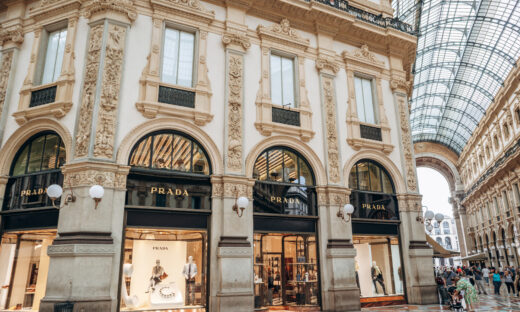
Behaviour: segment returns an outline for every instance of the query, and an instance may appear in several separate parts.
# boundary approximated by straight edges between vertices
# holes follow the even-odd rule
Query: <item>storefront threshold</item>
[[[290,312],[318,312],[322,310],[319,307],[315,306],[307,306],[309,307],[303,306],[275,306],[273,307],[269,307],[257,308],[256,307],[255,312]]]
[[[388,296],[368,297],[362,298],[360,299],[361,305],[361,307],[375,307],[380,306],[397,305],[406,304],[406,302],[405,297],[401,295],[396,295],[398,296]]]
[[[155,308],[135,309],[126,309],[124,308],[120,310],[122,311],[143,312],[151,312],[149,311],[158,312],[164,312],[168,311],[175,312],[202,312],[206,311],[204,307],[202,306],[190,306],[188,307],[168,308]]]

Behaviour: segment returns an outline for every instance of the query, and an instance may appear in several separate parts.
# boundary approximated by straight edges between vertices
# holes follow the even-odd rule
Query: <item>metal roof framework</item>
[[[412,137],[414,142],[424,141],[441,143],[460,154],[497,93],[503,85],[507,76],[515,66],[520,56],[520,1],[516,0],[394,0],[392,4],[395,16],[404,22],[415,25],[419,34],[416,59],[414,67],[414,87],[411,99],[411,121]]]

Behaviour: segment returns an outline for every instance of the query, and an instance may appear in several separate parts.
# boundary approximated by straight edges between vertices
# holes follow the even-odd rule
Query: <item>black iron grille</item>
[[[195,92],[179,89],[162,86],[159,86],[159,91],[158,102],[169,104],[177,105],[186,107],[195,108]]]
[[[57,86],[54,86],[50,87],[34,91],[31,94],[30,104],[29,107],[34,107],[55,102],[56,92]]]
[[[274,122],[295,126],[300,126],[300,113],[296,111],[291,111],[291,110],[274,107],[272,107],[272,121]]]
[[[54,312],[73,312],[74,308],[74,303],[70,302],[65,302],[61,303],[55,303],[54,308]]]
[[[380,128],[364,125],[360,125],[360,132],[361,138],[363,138],[373,140],[382,141],[382,135],[381,130]]]

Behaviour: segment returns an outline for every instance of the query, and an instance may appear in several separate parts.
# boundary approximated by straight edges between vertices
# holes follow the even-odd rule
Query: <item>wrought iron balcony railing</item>
[[[369,139],[371,140],[382,141],[382,135],[381,128],[369,126],[361,124],[360,125],[360,134],[361,138]]]
[[[272,120],[273,122],[285,124],[295,126],[300,126],[300,112],[287,109],[272,107]]]
[[[158,102],[192,108],[195,108],[195,92],[181,89],[174,88],[163,86],[159,86],[159,91]]]
[[[34,107],[55,102],[57,86],[52,86],[47,88],[36,90],[31,92],[31,96],[30,100],[29,107]]]
[[[345,0],[304,0],[307,2],[312,2],[310,1],[321,3],[338,9],[353,15],[358,19],[375,25],[380,27],[387,28],[391,28],[417,36],[417,32],[413,28],[412,26],[399,20],[398,18],[384,17],[381,15],[377,15],[352,6]]]

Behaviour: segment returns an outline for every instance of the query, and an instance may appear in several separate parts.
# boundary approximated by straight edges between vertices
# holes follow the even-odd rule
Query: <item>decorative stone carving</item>
[[[229,54],[228,93],[228,135],[227,158],[227,168],[238,171],[242,169],[242,156],[243,152],[242,147],[242,103],[243,68],[243,60],[241,55],[231,53]]]
[[[399,78],[394,78],[396,79],[391,79],[390,84],[391,89],[395,92],[398,90],[403,90],[407,94],[409,93],[411,89],[411,85],[410,82],[406,81],[405,79]]]
[[[126,182],[129,169],[129,166],[122,166],[111,164],[92,163],[88,162],[89,163],[82,163],[66,165],[63,169],[64,178],[63,187],[66,188],[70,187],[74,188],[77,187],[89,187],[93,185],[100,185],[106,188],[112,188],[120,190],[126,190]]]
[[[133,0],[88,0],[84,6],[84,14],[85,18],[90,19],[94,14],[106,11],[110,11],[117,12],[121,13],[127,16],[130,21],[134,21],[137,17],[137,12]]]
[[[2,113],[6,96],[8,84],[13,59],[14,51],[10,50],[11,51],[4,52],[1,57],[0,74],[0,117]]]
[[[96,129],[96,136],[93,154],[96,157],[111,159],[113,155],[113,148],[115,137],[115,131],[117,119],[117,109],[119,98],[125,42],[126,28],[121,26],[111,24],[108,29],[108,36],[106,46],[102,83],[102,87],[100,99],[100,106],[98,114],[98,119]]]
[[[274,24],[270,26],[266,26],[260,25],[257,28],[257,33],[261,38],[266,37],[274,41],[283,43],[284,41],[289,44],[305,50],[309,44],[309,39],[305,39],[300,36],[294,29],[290,27],[290,23],[288,19],[285,18],[281,20],[280,24]]]
[[[414,165],[415,161],[413,154],[410,129],[409,130],[408,109],[407,102],[405,96],[398,95],[396,96],[398,103],[400,118],[401,132],[401,136],[405,161],[405,166],[406,170],[405,174],[408,188],[412,191],[417,191],[417,185],[416,178],[415,169]]]
[[[102,41],[104,25],[100,24],[95,26],[91,29],[85,71],[82,99],[75,142],[75,158],[87,157],[92,125],[92,117],[95,100],[97,80],[99,69],[100,58],[102,46]]]
[[[222,41],[226,46],[230,44],[235,44],[242,47],[246,51],[251,45],[249,38],[244,34],[225,32],[222,37]]]
[[[368,47],[365,43],[360,48],[352,52],[343,52],[345,53],[349,56],[356,59],[363,61],[367,63],[371,63],[375,65],[380,66],[384,65],[384,62],[376,58],[375,54],[369,51]]]
[[[340,67],[333,59],[322,56],[319,56],[317,60],[316,61],[316,67],[319,71],[328,70],[335,74],[339,71]]]
[[[10,41],[14,43],[19,44],[23,43],[24,39],[23,33],[23,29],[21,25],[17,25],[17,26],[8,29],[4,29],[0,31],[0,45],[4,45],[5,43]]]
[[[328,159],[328,173],[330,182],[335,183],[340,182],[340,171],[339,150],[337,134],[336,119],[336,112],[334,88],[334,82],[332,78],[324,76],[322,76],[322,88],[323,88],[326,124],[327,153]]]

